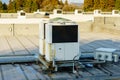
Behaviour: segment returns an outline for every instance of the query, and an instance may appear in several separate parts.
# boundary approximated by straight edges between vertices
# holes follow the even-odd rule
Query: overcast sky
[[[84,0],[69,0],[67,1],[72,2],[83,3]],[[2,0],[2,2],[4,2],[8,3],[10,1],[8,0]]]
[[[83,3],[84,0],[69,0],[67,1],[72,2]]]

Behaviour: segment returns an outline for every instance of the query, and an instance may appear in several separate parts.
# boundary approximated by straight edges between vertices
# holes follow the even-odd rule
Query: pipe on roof
[[[13,56],[15,55],[11,56],[6,56],[8,55],[4,56],[0,56],[0,63],[18,63],[27,62],[31,62],[38,61],[38,55],[24,55],[26,56],[22,55],[17,55]]]

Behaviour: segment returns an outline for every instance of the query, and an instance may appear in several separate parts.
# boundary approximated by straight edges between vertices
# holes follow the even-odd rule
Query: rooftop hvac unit
[[[48,20],[41,20],[39,27],[39,35],[40,33],[39,38],[40,38],[39,41],[39,46],[40,50],[39,48],[40,55],[44,56],[45,54],[45,25],[47,24]]]
[[[59,20],[55,21],[52,22],[52,21],[45,23],[43,23],[45,24],[40,27],[42,27],[40,35],[41,36],[40,39],[41,42],[40,43],[42,42],[42,47],[40,47],[40,54],[45,56],[45,60],[48,62],[50,62],[54,60],[57,61],[62,61],[73,60],[74,57],[79,54],[79,39],[78,26],[75,22],[69,21],[65,21],[63,22]],[[42,49],[44,48],[45,50],[43,51]],[[44,47],[43,45],[44,43]]]
[[[74,22],[71,21],[67,19],[61,18],[55,18],[50,20],[45,21],[41,21],[41,24],[39,29],[40,33],[39,42],[40,42],[39,46],[40,45],[39,51],[40,51],[39,61],[47,68],[45,69],[55,69],[53,70],[57,71],[58,67],[62,67],[73,66],[73,73],[74,71],[74,65],[75,61],[79,59],[80,55],[79,46],[79,38],[78,25]]]

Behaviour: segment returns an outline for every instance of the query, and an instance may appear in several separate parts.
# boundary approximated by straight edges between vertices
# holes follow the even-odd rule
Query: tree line
[[[3,4],[1,0],[0,1],[0,12],[7,12],[11,13],[16,12],[19,10],[23,10],[29,13],[36,11],[39,9],[43,11],[53,11],[55,9],[62,9],[64,11],[74,11],[77,6],[69,4],[68,1],[69,0],[65,0],[65,2],[64,2],[61,0],[9,0],[9,3],[8,4],[4,3]]]
[[[99,9],[103,11],[112,11],[113,9],[120,10],[120,0],[84,0],[84,9],[83,7],[84,11],[92,11],[96,9]]]

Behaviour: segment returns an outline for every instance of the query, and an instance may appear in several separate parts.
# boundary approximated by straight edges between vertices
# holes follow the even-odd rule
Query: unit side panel
[[[73,59],[75,56],[79,56],[79,43],[66,43],[65,46],[65,60],[73,60]]]

